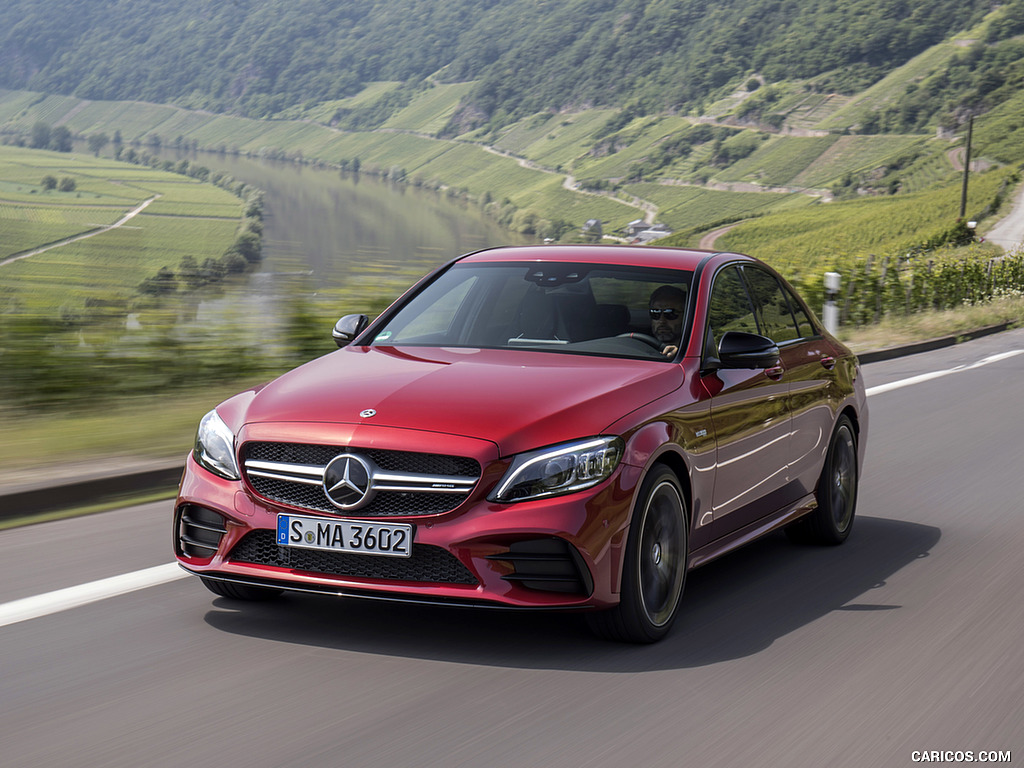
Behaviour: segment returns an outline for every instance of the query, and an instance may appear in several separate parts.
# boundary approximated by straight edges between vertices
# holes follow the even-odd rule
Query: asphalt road
[[[1024,355],[992,356],[1024,349],[1024,331],[1012,331],[937,351],[869,365],[871,432],[855,530],[844,547],[823,549],[793,546],[780,533],[691,574],[682,621],[666,641],[651,647],[617,646],[591,638],[577,615],[468,611],[296,596],[271,604],[237,607],[210,595],[197,580],[185,577],[29,619],[0,622],[0,763],[4,766],[362,766],[912,766],[919,751],[1002,752],[1024,762],[1024,459]],[[170,503],[162,503],[0,533],[0,615],[42,593],[170,563]]]

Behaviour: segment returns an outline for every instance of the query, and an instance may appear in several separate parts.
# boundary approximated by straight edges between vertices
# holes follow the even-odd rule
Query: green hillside
[[[223,3],[96,0],[6,0],[0,7],[0,86],[16,90],[34,90],[98,100],[138,100],[265,117],[302,105],[348,99],[373,82],[390,81],[403,84],[390,92],[386,112],[407,106],[421,83],[476,83],[463,102],[460,121],[502,123],[537,112],[592,106],[641,105],[645,111],[692,110],[756,72],[769,83],[815,79],[820,92],[857,93],[957,31],[979,24],[992,6],[982,0],[847,0],[842,3],[809,3],[798,0],[723,0],[710,6],[703,0],[565,0],[557,3],[532,0],[381,0],[371,3],[324,0],[248,0]],[[1008,3],[1010,22],[992,29],[993,40],[1019,33],[1020,0]],[[376,126],[365,112],[363,127],[378,127],[388,116],[380,113]]]
[[[1024,0],[993,7],[982,2],[855,0],[840,5],[771,0],[727,0],[708,10],[702,0],[569,0],[565,2],[386,0],[372,4],[254,0],[212,6],[192,0],[173,6],[142,0],[129,5],[100,0],[73,9],[80,24],[60,25],[52,20],[72,11],[69,0],[10,0],[0,7],[0,87],[0,142],[53,149],[39,135],[100,139],[108,155],[130,148],[144,162],[149,149],[168,145],[328,164],[437,188],[480,203],[507,227],[540,237],[577,237],[584,221],[599,219],[606,235],[625,237],[625,225],[640,218],[676,229],[675,242],[694,244],[711,228],[748,219],[785,241],[794,216],[823,216],[822,201],[830,202],[827,218],[845,222],[846,206],[917,210],[912,237],[928,242],[950,229],[955,205],[915,207],[903,198],[932,193],[955,199],[967,118],[975,118],[973,156],[983,167],[1006,171],[990,198],[974,205],[983,232],[996,213],[1024,153]],[[854,251],[878,246],[855,223],[853,232],[828,237]],[[802,242],[807,254],[823,250]]]

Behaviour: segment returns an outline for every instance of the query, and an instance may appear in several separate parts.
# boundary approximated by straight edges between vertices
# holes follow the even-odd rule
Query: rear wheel
[[[851,420],[843,415],[836,424],[816,492],[818,506],[812,513],[788,527],[785,532],[796,542],[835,545],[843,543],[851,531],[854,519],[858,489],[858,473],[856,437]]]
[[[629,532],[619,604],[614,608],[587,615],[592,630],[601,637],[619,642],[652,643],[665,636],[676,618],[685,583],[688,561],[688,526],[685,500],[678,479],[668,467],[658,466],[644,478]]]
[[[264,601],[273,599],[282,594],[283,590],[277,588],[240,584],[204,577],[200,578],[205,587],[218,596],[239,601]]]

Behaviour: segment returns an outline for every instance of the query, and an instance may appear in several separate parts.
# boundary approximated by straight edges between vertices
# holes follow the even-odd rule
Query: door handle
[[[826,356],[821,358],[820,362],[823,367],[828,370],[832,370],[836,364],[836,359],[831,356]]]

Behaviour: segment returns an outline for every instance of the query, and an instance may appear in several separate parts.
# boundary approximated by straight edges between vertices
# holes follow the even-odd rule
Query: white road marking
[[[870,396],[921,383],[955,373],[974,369],[1010,358],[1022,354],[1024,350],[1012,350],[987,357],[968,365],[962,365],[949,369],[927,373],[901,380],[869,388],[866,391],[867,396]]]
[[[116,576],[5,603],[0,605],[0,627],[52,614],[109,598],[169,582],[189,576],[175,562]]]
[[[187,577],[187,573],[174,562],[104,579],[35,596],[0,604],[0,627],[37,618]],[[974,363],[920,375],[866,389],[866,394],[870,396],[921,383],[955,373],[974,369],[1023,354],[1024,350],[1013,350],[984,358]]]

